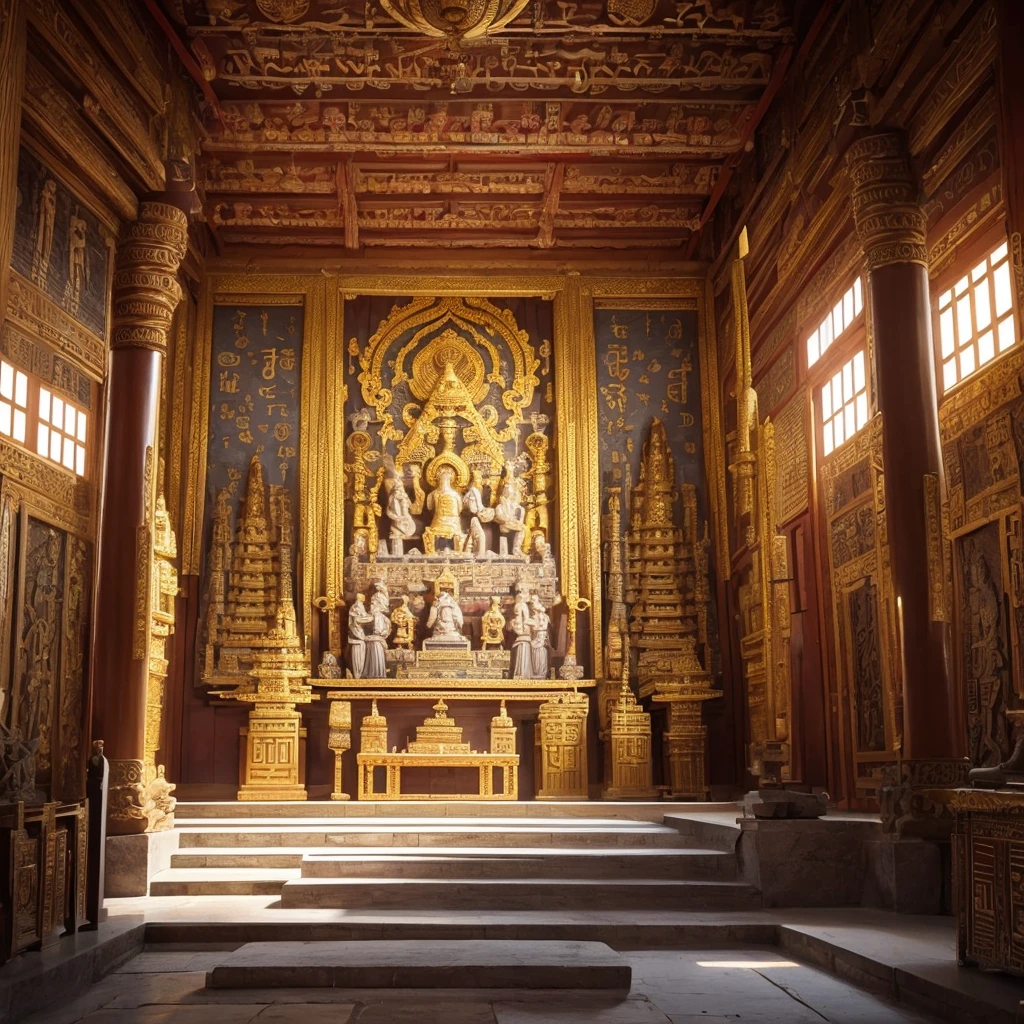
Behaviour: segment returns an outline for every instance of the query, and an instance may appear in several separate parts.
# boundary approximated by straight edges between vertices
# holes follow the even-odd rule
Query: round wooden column
[[[143,777],[149,626],[149,568],[151,559],[156,437],[162,364],[173,313],[182,295],[176,274],[187,245],[187,217],[177,206],[157,201],[141,202],[138,220],[126,226],[118,248],[113,290],[112,355],[108,387],[109,400],[94,638],[93,737],[104,740],[110,767],[108,833],[114,836],[147,832],[146,787]]]
[[[902,620],[903,688],[903,760],[932,761],[964,757],[965,745],[949,658],[949,630],[941,596],[944,586],[939,529],[943,480],[925,234],[926,224],[902,134],[890,132],[866,136],[851,145],[847,158],[853,186],[852,199],[855,224],[869,264],[867,292],[872,318],[878,398],[883,417],[884,490],[893,584]]]

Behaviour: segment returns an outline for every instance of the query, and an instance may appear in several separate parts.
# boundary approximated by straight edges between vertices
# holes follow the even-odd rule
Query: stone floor
[[[777,947],[717,950],[640,950],[623,953],[633,968],[633,989],[621,995],[486,990],[212,990],[205,988],[206,971],[225,958],[225,950],[169,948],[165,945],[146,949],[71,1003],[27,1017],[27,1024],[263,1024],[591,1024],[688,1024],[736,1021],[757,1024],[925,1024],[933,1019],[889,1004],[815,968],[788,959]]]

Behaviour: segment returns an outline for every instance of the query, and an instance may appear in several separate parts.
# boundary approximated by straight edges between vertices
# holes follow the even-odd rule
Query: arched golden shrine
[[[331,720],[360,721],[360,701],[377,703],[353,747],[388,775],[382,787],[360,769],[361,796],[516,796],[514,738],[487,755],[460,740],[409,741],[405,750],[388,741],[384,708],[396,709],[399,730],[437,701],[458,701],[460,713],[500,717],[534,730],[538,798],[582,798],[600,790],[588,769],[588,718],[600,741],[609,796],[624,790],[611,761],[626,756],[639,780],[651,755],[650,714],[630,711],[630,733],[649,737],[623,743],[611,735],[633,704],[623,691],[622,645],[606,614],[608,503],[616,488],[597,448],[600,429],[612,436],[616,421],[603,414],[598,359],[611,366],[594,331],[596,307],[645,312],[649,339],[653,312],[695,310],[700,383],[694,401],[704,448],[686,478],[706,480],[707,522],[699,524],[693,484],[664,479],[666,531],[652,533],[691,574],[656,605],[647,576],[633,580],[629,594],[637,629],[674,607],[674,624],[659,641],[663,669],[688,648],[693,676],[673,680],[643,668],[637,696],[667,708],[663,789],[677,795],[705,796],[707,786],[699,705],[679,692],[713,696],[706,610],[711,596],[705,554],[701,581],[691,576],[710,535],[722,544],[724,502],[716,361],[703,280],[584,278],[579,275],[348,278],[324,273],[317,276],[211,276],[200,306],[182,543],[182,571],[202,579],[201,633],[206,649],[198,681],[218,688],[211,693],[250,704],[240,798],[304,798],[300,760],[306,733],[295,707],[324,697],[332,702]],[[232,620],[232,595],[255,585],[268,627],[259,637]],[[647,539],[631,541],[626,570],[656,575],[665,553]],[[398,787],[403,768],[451,767],[446,784],[425,778],[407,792]],[[623,464],[658,420],[654,415],[623,426]],[[242,480],[267,492],[264,519],[242,522],[250,502]],[[687,403],[688,354],[668,391]],[[521,300],[539,314],[524,328],[510,304]],[[479,789],[455,781],[461,767],[479,769]],[[370,304],[362,339],[353,318],[359,300]],[[331,746],[337,758],[333,794],[340,799],[343,747]],[[494,789],[487,761],[514,773]],[[242,469],[241,457],[262,465],[267,481]],[[676,721],[683,708],[697,709],[685,730]],[[620,529],[636,537],[635,513]],[[259,561],[264,575],[254,585],[251,569]],[[611,315],[614,339],[627,336]],[[294,565],[294,596],[284,583]],[[639,347],[625,358],[649,361]]]

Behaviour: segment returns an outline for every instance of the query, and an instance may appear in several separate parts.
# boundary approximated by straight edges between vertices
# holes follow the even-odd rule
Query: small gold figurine
[[[506,626],[506,620],[500,609],[500,598],[493,595],[490,599],[490,608],[483,615],[481,621],[481,641],[483,650],[488,650],[493,645],[499,648],[504,647],[504,637]]]
[[[394,626],[394,633],[392,639],[392,643],[395,648],[402,648],[411,649],[414,645],[416,617],[409,607],[409,595],[402,595],[400,605],[394,609],[390,616],[391,621]]]

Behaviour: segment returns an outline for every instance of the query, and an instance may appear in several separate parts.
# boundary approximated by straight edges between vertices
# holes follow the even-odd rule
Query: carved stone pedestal
[[[659,795],[652,781],[651,717],[637,702],[628,684],[623,684],[617,703],[610,709],[607,750],[610,758],[609,781],[602,794],[603,799],[652,799]]]
[[[587,745],[586,734],[589,700],[586,694],[574,692],[561,695],[558,699],[540,705],[536,742],[538,769],[538,785],[536,800],[576,800],[588,798]]]
[[[351,796],[343,791],[342,772],[342,756],[351,746],[351,705],[350,701],[333,700],[330,705],[328,746],[334,754],[335,761],[334,772],[334,784],[331,796],[332,800],[349,800]],[[329,698],[333,695],[328,693]]]
[[[245,760],[244,773],[238,795],[239,801],[307,800],[299,754],[301,742],[307,731],[301,726],[301,715],[292,704],[255,705],[250,711],[248,725],[239,730],[245,747]]]
[[[664,735],[665,753],[668,765],[667,796],[679,799],[705,800],[709,793],[705,753],[707,730],[702,721],[700,700],[680,699],[669,702],[669,721],[668,728]]]
[[[883,831],[899,838],[919,838],[949,840],[953,825],[953,816],[949,806],[954,790],[966,784],[970,763],[966,758],[946,758],[942,759],[906,759],[884,769],[880,797]]]

